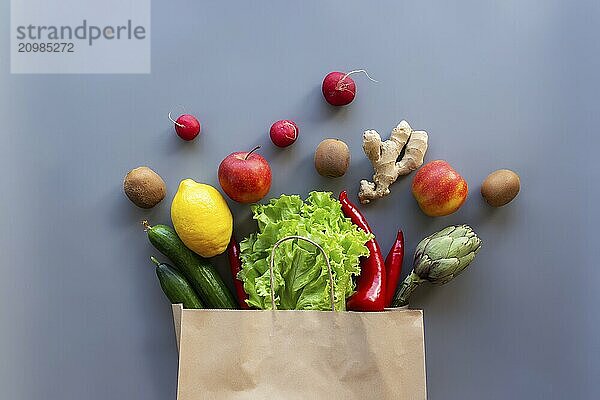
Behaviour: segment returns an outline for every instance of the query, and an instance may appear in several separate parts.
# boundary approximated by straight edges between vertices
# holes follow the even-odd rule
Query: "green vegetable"
[[[327,192],[311,192],[305,202],[297,195],[284,195],[272,200],[267,205],[252,205],[254,217],[258,222],[258,233],[252,234],[240,243],[242,268],[237,277],[244,282],[244,289],[249,296],[248,302],[250,306],[262,309],[271,309],[271,293],[269,268],[270,254],[274,244],[284,237],[296,235],[308,238],[318,243],[328,255],[334,276],[335,310],[345,310],[346,299],[352,295],[355,286],[352,278],[360,273],[359,258],[369,256],[369,251],[364,244],[374,236],[357,228],[351,221],[342,214],[340,203]],[[329,278],[325,259],[318,249],[310,243],[293,239],[281,244],[276,250],[274,276],[277,309],[330,310]]]
[[[426,281],[436,285],[445,284],[461,273],[473,260],[481,247],[482,242],[470,226],[464,225],[450,226],[423,239],[416,248],[413,267],[413,271],[406,278],[395,294],[392,306],[397,307],[407,305],[409,297],[418,285]]]
[[[151,260],[156,264],[156,273],[163,291],[172,304],[183,304],[183,307],[189,309],[200,309],[204,307],[200,300],[190,285],[182,274],[167,264],[161,263],[155,258],[151,256]]]
[[[152,227],[146,226],[149,240],[154,246],[158,250],[172,261],[179,272],[183,274],[203,301],[208,308],[228,309],[233,309],[237,308],[237,303],[232,294],[225,284],[215,268],[209,261],[197,255],[187,248],[171,227],[164,225],[156,225]]]

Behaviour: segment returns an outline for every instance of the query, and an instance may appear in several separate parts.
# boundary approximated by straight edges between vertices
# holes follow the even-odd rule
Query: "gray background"
[[[151,75],[9,75],[9,2],[2,2],[0,77],[0,180],[1,184],[0,383],[4,399],[175,399],[177,359],[170,309],[159,288],[148,256],[156,253],[147,242],[138,221],[169,222],[169,203],[180,179],[188,177],[216,185],[216,166],[226,154],[261,144],[275,174],[270,195],[348,188],[355,196],[359,180],[372,174],[359,145],[363,129],[374,128],[385,134],[402,118],[431,135],[427,160],[445,158],[469,181],[471,192],[462,210],[448,217],[433,219],[422,215],[410,194],[411,176],[394,184],[392,195],[364,209],[386,252],[399,226],[407,235],[407,274],[413,249],[423,236],[451,223],[471,223],[486,244],[469,271],[446,287],[420,287],[412,306],[425,309],[428,388],[430,399],[598,399],[599,349],[597,238],[598,169],[594,159],[598,144],[597,92],[599,88],[598,1],[509,1],[498,2],[318,1],[293,2],[193,1],[153,2]],[[138,210],[123,197],[120,184],[126,171],[143,163],[155,168],[168,183],[168,199],[151,212]],[[322,101],[320,83],[327,71],[365,68],[382,83],[374,84],[357,75],[358,97],[349,107],[334,109]],[[325,137],[341,137],[351,146],[352,162],[348,175],[336,181],[318,177],[312,165],[313,148]],[[522,192],[514,203],[502,209],[491,209],[479,198],[479,184],[490,171],[504,167],[516,170],[522,178]],[[203,133],[194,143],[185,143],[176,138],[165,115],[182,107],[201,118]],[[300,138],[293,147],[280,151],[271,145],[266,132],[274,120],[291,117],[301,126]],[[254,229],[247,206],[232,205],[239,237]],[[216,258],[220,268],[226,267],[223,257]]]

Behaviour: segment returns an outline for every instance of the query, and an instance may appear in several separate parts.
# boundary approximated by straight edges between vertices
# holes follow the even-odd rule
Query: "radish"
[[[201,128],[199,121],[192,115],[188,114],[183,114],[178,117],[176,121],[171,117],[171,112],[168,115],[169,120],[174,123],[176,132],[179,137],[184,140],[189,141],[193,140],[200,132]]]
[[[343,106],[349,104],[354,100],[356,93],[356,86],[354,81],[350,76],[350,75],[361,72],[365,74],[371,81],[378,82],[370,77],[366,71],[361,69],[362,70],[354,70],[347,73],[335,71],[327,74],[323,81],[322,90],[325,100],[330,104],[336,106]]]
[[[281,147],[286,147],[294,143],[298,136],[299,130],[297,125],[293,121],[289,120],[279,120],[272,124],[270,131],[270,137],[272,141],[276,146]]]

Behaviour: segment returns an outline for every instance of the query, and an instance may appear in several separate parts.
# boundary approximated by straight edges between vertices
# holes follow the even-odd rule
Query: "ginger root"
[[[363,150],[374,167],[373,183],[363,179],[360,183],[359,199],[362,204],[366,204],[373,200],[386,196],[390,193],[389,186],[396,181],[399,176],[406,175],[420,167],[423,163],[428,143],[428,134],[424,131],[413,131],[408,122],[403,120],[393,129],[388,140],[382,141],[380,135],[374,130],[366,130],[363,135]],[[401,160],[396,160],[405,147],[404,155]]]

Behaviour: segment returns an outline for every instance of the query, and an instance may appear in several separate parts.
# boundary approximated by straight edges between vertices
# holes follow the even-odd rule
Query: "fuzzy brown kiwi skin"
[[[148,209],[154,207],[163,200],[166,194],[166,185],[162,178],[150,168],[145,166],[141,166],[133,169],[124,177],[123,188],[126,195],[135,205],[141,208]]]
[[[511,202],[516,197],[520,190],[520,177],[514,172],[507,169],[502,169],[492,172],[483,182],[481,188],[481,193],[486,202],[493,207],[501,207]]]
[[[314,158],[315,167],[318,173],[322,176],[333,178],[342,177],[346,172],[350,163],[350,154],[349,149],[346,143],[338,139],[324,139],[317,147]]]

